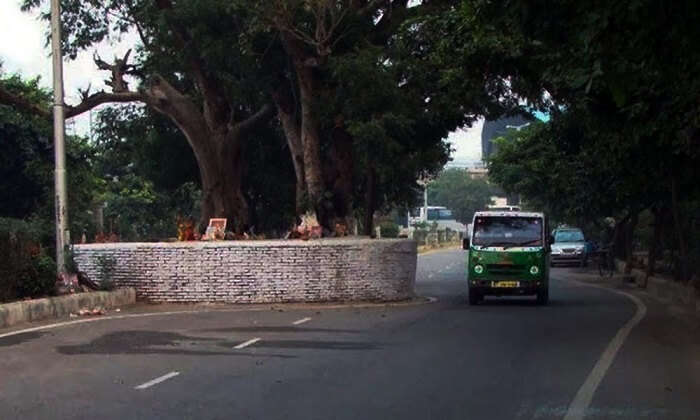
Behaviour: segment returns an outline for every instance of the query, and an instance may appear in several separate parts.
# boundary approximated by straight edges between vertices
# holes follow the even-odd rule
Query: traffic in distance
[[[538,304],[546,305],[549,300],[549,268],[557,265],[586,266],[593,251],[593,244],[585,238],[583,231],[579,227],[561,226],[551,230],[545,213],[521,211],[520,206],[509,205],[505,206],[490,206],[487,210],[476,212],[471,223],[466,225],[456,221],[451,210],[443,206],[426,206],[413,209],[408,215],[408,227],[424,223],[433,224],[439,229],[451,229],[460,232],[463,238],[463,249],[467,251],[466,277],[469,304],[475,305],[483,301],[485,296],[534,296]]]

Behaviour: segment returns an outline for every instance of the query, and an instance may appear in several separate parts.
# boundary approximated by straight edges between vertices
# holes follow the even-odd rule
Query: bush
[[[381,238],[397,238],[399,234],[400,229],[399,225],[393,222],[385,221],[380,224],[381,234]]]
[[[26,298],[34,298],[54,294],[56,282],[56,265],[52,258],[47,255],[46,250],[40,245],[40,239],[42,234],[41,229],[30,223],[15,219],[0,218],[0,270],[0,301],[8,301]]]

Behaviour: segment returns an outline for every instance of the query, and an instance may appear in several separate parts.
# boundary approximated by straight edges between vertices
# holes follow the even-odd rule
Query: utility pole
[[[53,107],[54,143],[55,169],[54,175],[55,181],[55,212],[56,234],[56,257],[57,269],[59,277],[65,270],[65,250],[70,241],[70,236],[68,228],[68,217],[66,183],[65,154],[65,117],[63,83],[62,55],[61,46],[60,0],[51,0],[51,41],[52,49],[54,102]]]

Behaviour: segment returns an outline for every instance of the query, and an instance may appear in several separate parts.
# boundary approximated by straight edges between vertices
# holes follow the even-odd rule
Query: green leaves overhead
[[[471,223],[473,218],[474,212],[485,210],[492,202],[491,198],[495,193],[495,188],[487,183],[484,179],[472,179],[464,169],[447,169],[439,175],[436,179],[428,184],[428,201],[430,205],[439,206],[444,206],[451,210],[456,220],[466,225]]]

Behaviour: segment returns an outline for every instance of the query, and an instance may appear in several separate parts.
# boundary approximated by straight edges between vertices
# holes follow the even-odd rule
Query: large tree
[[[169,0],[87,1],[69,0],[62,2],[63,50],[70,57],[75,57],[79,51],[89,49],[105,39],[132,31],[140,35],[140,44],[110,64],[95,55],[95,63],[102,70],[109,72],[108,91],[92,92],[88,89],[82,92],[82,103],[67,107],[66,117],[71,118],[104,103],[139,102],[168,117],[183,133],[191,147],[198,165],[202,188],[201,217],[204,222],[211,217],[227,217],[232,228],[239,231],[248,227],[248,204],[242,189],[245,147],[253,129],[273,117],[274,107],[268,102],[269,91],[256,83],[259,62],[241,52],[241,29],[249,16],[244,8],[223,0],[204,0],[189,2],[173,2]],[[11,89],[0,88],[0,100],[48,117],[48,109],[32,105]],[[24,9],[41,7],[43,0],[25,0]],[[134,64],[130,60],[130,52],[135,52]]]
[[[442,141],[450,131],[473,121],[477,116],[499,109],[508,101],[504,81],[493,79],[481,68],[467,69],[461,83],[471,91],[457,93],[444,82],[451,76],[442,71],[438,50],[442,38],[450,35],[454,28],[439,19],[458,2],[429,0],[414,3],[407,0],[377,0],[339,2],[330,0],[277,0],[258,5],[260,20],[278,36],[282,48],[289,58],[280,75],[281,86],[288,86],[275,97],[279,117],[285,131],[297,174],[297,208],[315,210],[324,226],[331,226],[334,218],[345,218],[361,202],[365,232],[371,232],[372,213],[387,203],[408,204],[416,188],[415,179],[437,171],[446,162],[449,150]],[[478,63],[477,50],[473,48],[462,53]],[[362,176],[353,180],[353,173]]]

